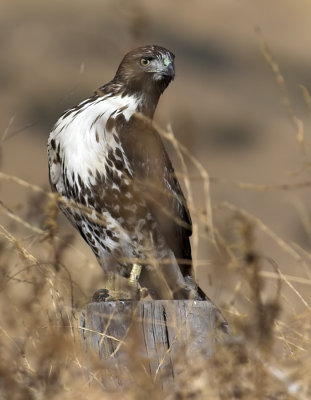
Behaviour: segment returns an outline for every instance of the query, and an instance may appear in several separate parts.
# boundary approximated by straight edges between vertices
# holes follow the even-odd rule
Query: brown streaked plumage
[[[95,92],[93,96],[63,114],[58,121],[50,135],[48,146],[50,181],[53,190],[77,204],[77,208],[62,206],[62,210],[90,246],[104,271],[115,276],[129,277],[134,263],[143,266],[139,281],[141,286],[146,287],[153,298],[183,298],[206,299],[205,295],[196,285],[192,275],[190,237],[192,231],[191,220],[185,199],[171,163],[160,137],[151,122],[160,96],[174,77],[174,54],[158,45],[139,47],[125,55],[113,79]],[[90,211],[81,210],[80,204]]]

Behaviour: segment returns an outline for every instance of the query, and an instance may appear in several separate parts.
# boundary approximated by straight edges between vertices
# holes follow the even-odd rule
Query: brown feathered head
[[[117,71],[114,79],[114,83],[118,83],[126,88],[127,94],[132,94],[142,92],[152,95],[160,95],[174,78],[175,74],[174,63],[174,54],[165,48],[155,45],[148,45],[142,47],[136,48],[125,55]]]

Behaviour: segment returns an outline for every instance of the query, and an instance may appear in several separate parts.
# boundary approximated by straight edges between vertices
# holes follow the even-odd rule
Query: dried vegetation
[[[220,184],[232,185],[243,191],[264,192],[296,191],[311,185],[311,180],[301,180],[299,171],[294,182],[262,185],[228,181],[211,177],[201,163],[177,140],[172,131],[157,128],[164,139],[172,144],[179,160],[179,175],[185,186],[190,209],[194,222],[193,248],[195,268],[207,276],[215,269],[213,288],[224,280],[226,291],[220,306],[232,329],[232,338],[225,344],[219,345],[211,359],[201,358],[191,365],[180,365],[181,373],[175,384],[162,390],[161,379],[152,380],[140,367],[141,360],[135,356],[135,345],[131,344],[131,366],[136,382],[122,392],[122,399],[268,399],[311,399],[310,362],[311,316],[310,311],[311,253],[297,244],[288,241],[274,231],[259,217],[227,201],[218,203],[211,201],[214,186]],[[0,228],[0,307],[1,311],[0,334],[0,398],[13,400],[62,399],[109,399],[120,398],[120,393],[107,392],[98,376],[109,372],[109,366],[94,356],[86,369],[85,357],[82,350],[79,314],[95,290],[94,283],[101,285],[100,272],[90,251],[81,252],[71,234],[64,234],[58,227],[58,202],[62,201],[46,190],[18,177],[0,172],[1,189],[10,190],[16,186],[22,189],[22,205],[0,203],[3,224]],[[302,121],[295,116],[280,69],[258,31],[260,47],[275,76],[286,111],[293,126],[297,144],[301,151],[301,161],[296,170],[310,170],[310,145],[305,137]],[[293,266],[291,274],[286,274],[274,259],[259,243],[262,238],[268,239]],[[193,183],[199,181],[204,193],[203,207],[197,207]],[[198,258],[198,247],[203,244],[211,250],[207,259]],[[2,153],[6,152],[6,142],[10,139],[9,126],[2,139]],[[303,98],[310,108],[310,96],[306,88],[302,87]],[[311,228],[309,219],[306,215],[303,219],[307,232]]]

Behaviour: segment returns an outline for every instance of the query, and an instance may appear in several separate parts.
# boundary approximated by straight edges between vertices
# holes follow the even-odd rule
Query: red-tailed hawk
[[[130,278],[133,266],[142,266],[138,280],[141,287],[146,287],[153,299],[206,299],[205,295],[194,282],[191,263],[191,251],[189,238],[191,234],[191,220],[185,199],[171,163],[160,137],[151,122],[160,96],[174,77],[174,55],[163,47],[150,45],[130,51],[123,59],[113,79],[96,91],[94,95],[62,115],[51,132],[48,143],[49,172],[52,189],[71,201],[72,206],[62,203],[61,209],[90,246],[110,280],[119,276]]]

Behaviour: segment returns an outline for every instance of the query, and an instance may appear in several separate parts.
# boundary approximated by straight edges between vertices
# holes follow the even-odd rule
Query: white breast
[[[112,114],[115,117],[122,112],[127,122],[137,109],[138,101],[136,97],[124,96],[126,97],[116,96],[112,97],[104,96],[93,101],[87,100],[81,103],[77,110],[71,109],[59,119],[50,135],[48,145],[48,152],[50,168],[50,177],[52,184],[56,187],[57,191],[63,194],[64,185],[62,177],[63,170],[66,169],[69,184],[73,184],[72,179],[72,174],[75,174],[75,182],[78,174],[83,181],[87,184],[92,182],[91,174],[96,175],[96,171],[105,176],[106,172],[106,159],[110,149],[119,147],[123,154],[123,150],[120,145],[115,140],[113,135],[116,130],[107,131],[106,126],[107,121]],[[58,146],[60,159],[62,164],[56,162]],[[53,139],[56,146],[56,152],[51,144]]]

